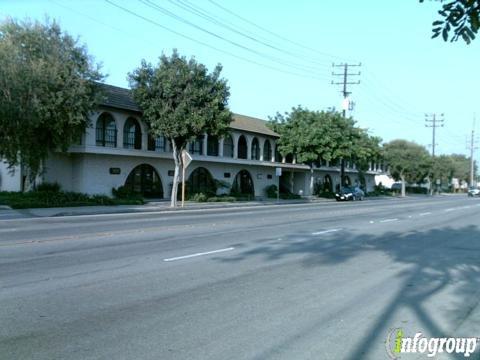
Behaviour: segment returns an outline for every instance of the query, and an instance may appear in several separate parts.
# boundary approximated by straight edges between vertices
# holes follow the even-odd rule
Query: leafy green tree
[[[405,197],[405,188],[406,182],[418,182],[423,181],[428,174],[431,168],[431,157],[426,148],[423,146],[416,143],[398,139],[385,144],[383,148],[385,162],[388,166],[391,176],[397,181],[401,181],[402,183],[401,196]]]
[[[347,159],[360,162],[365,162],[375,154],[375,142],[378,149],[379,138],[370,138],[365,130],[355,127],[354,119],[342,117],[341,113],[312,111],[298,106],[289,113],[281,114],[277,113],[270,126],[281,136],[277,144],[280,153],[284,156],[288,154],[295,154],[298,163],[304,163],[310,167],[310,192],[313,193],[314,182],[313,171],[314,164],[320,159],[329,161],[336,159]]]
[[[21,22],[10,19],[0,23],[0,157],[6,160],[10,166],[21,165],[28,169],[32,181],[41,170],[42,164],[50,152],[59,150],[66,151],[69,146],[81,137],[89,123],[88,115],[95,106],[98,96],[98,87],[95,82],[103,78],[98,65],[94,65],[84,46],[79,45],[77,40],[61,30],[58,24],[51,22],[42,23],[26,21]]]
[[[171,56],[162,55],[157,66],[150,64],[143,60],[140,67],[129,74],[129,79],[135,101],[138,103],[143,112],[143,119],[149,125],[152,136],[164,136],[168,138],[173,150],[173,157],[175,164],[175,168],[171,200],[171,207],[176,206],[178,185],[182,163],[182,152],[190,141],[206,133],[213,135],[222,135],[228,131],[229,125],[232,120],[232,115],[227,106],[229,91],[226,80],[220,77],[222,67],[218,64],[211,74],[205,66],[196,62],[193,57],[189,60],[180,56],[175,49]]]
[[[433,22],[433,33],[432,38],[435,38],[441,35],[444,41],[457,41],[460,37],[469,45],[475,38],[480,26],[480,0],[454,0],[445,2],[442,7],[438,12],[442,19]],[[424,2],[424,0],[420,0],[420,2]]]

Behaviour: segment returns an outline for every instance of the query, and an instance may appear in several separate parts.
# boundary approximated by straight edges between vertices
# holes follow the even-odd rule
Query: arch
[[[189,143],[189,150],[190,154],[197,155],[203,155],[203,147],[204,137],[202,134],[195,139]]]
[[[253,198],[255,195],[254,187],[254,183],[252,178],[250,174],[247,170],[241,170],[236,175],[233,183],[231,192],[235,195],[243,197]]]
[[[263,160],[266,161],[271,161],[272,157],[272,149],[270,141],[267,138],[264,143],[263,152]]]
[[[247,141],[244,135],[241,135],[238,140],[238,146],[237,157],[240,159],[247,159],[248,157],[248,148]]]
[[[106,147],[117,147],[117,129],[115,121],[112,115],[108,113],[104,112],[98,118],[96,124],[96,145]]]
[[[285,158],[285,162],[288,163],[293,163],[294,156],[292,155],[294,154],[287,154]]]
[[[142,164],[135,167],[130,173],[127,178],[125,183],[125,187],[136,193],[140,194],[145,197],[150,197],[163,198],[163,187],[160,176],[157,172],[151,165],[147,164]]]
[[[223,156],[233,158],[234,156],[234,143],[232,138],[230,135],[226,135],[224,138],[223,143]]]
[[[348,175],[344,175],[343,180],[343,185],[346,186],[351,186],[352,184],[350,177]]]
[[[193,195],[198,193],[202,193],[208,196],[216,196],[216,186],[214,178],[211,174],[206,168],[202,167],[198,167],[191,173],[189,177],[187,182],[186,187],[187,198]]]
[[[251,148],[251,160],[260,160],[260,147],[258,139],[255,136],[252,141]]]
[[[213,135],[209,135],[207,138],[207,155],[210,156],[218,156],[219,154],[219,140],[218,136]]]
[[[130,149],[141,149],[142,145],[142,134],[139,122],[135,118],[129,117],[126,121],[124,125],[123,132],[123,147]]]
[[[326,174],[324,178],[324,191],[327,192],[333,192],[333,183],[331,178],[330,175]]]

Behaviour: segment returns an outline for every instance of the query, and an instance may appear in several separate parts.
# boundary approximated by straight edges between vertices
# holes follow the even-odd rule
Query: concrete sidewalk
[[[32,217],[48,217],[105,214],[134,213],[187,210],[227,208],[235,208],[257,206],[294,204],[331,202],[335,199],[322,199],[310,199],[280,200],[278,203],[276,200],[254,201],[222,202],[201,203],[188,201],[183,208],[179,206],[176,208],[170,208],[170,201],[157,201],[149,202],[143,205],[128,205],[106,206],[90,206],[68,207],[23,209],[15,210],[4,207],[4,209],[0,209],[0,220],[5,219]]]

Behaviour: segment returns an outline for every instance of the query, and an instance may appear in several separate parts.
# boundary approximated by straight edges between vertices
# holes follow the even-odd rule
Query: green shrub
[[[141,197],[139,194],[134,192],[131,188],[124,186],[120,186],[117,188],[112,188],[112,193],[115,198],[120,199],[140,199]]]
[[[207,202],[235,202],[237,199],[235,197],[231,196],[214,196],[216,197],[211,197],[207,199]]]
[[[195,193],[191,198],[192,201],[201,202],[206,202],[208,200],[208,196],[203,193]]]
[[[36,208],[61,207],[68,207],[94,205],[119,205],[124,204],[128,205],[137,204],[143,204],[143,200],[138,198],[134,199],[113,199],[104,195],[95,195],[91,196],[86,194],[74,192],[68,192],[44,190],[40,191],[23,192],[0,192],[0,204],[7,205],[15,209]]]
[[[270,185],[265,188],[265,192],[267,196],[267,198],[277,198],[278,188],[276,185],[272,184],[273,185]]]
[[[35,191],[40,192],[60,192],[61,188],[60,184],[56,183],[58,182],[51,183],[46,182],[42,183],[37,186],[36,187]]]

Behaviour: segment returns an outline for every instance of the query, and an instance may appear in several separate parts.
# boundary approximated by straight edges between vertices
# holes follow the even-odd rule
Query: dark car
[[[363,199],[365,195],[363,191],[358,187],[343,187],[340,192],[336,193],[335,196],[336,200],[339,201],[359,200],[363,200]]]

